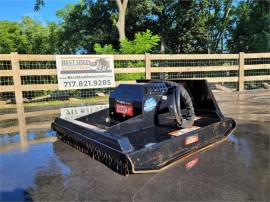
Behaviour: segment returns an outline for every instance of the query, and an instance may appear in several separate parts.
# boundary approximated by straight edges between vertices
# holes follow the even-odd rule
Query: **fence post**
[[[244,65],[245,57],[244,52],[240,52],[239,55],[239,91],[243,91],[244,89],[244,67],[245,63]]]
[[[15,93],[15,99],[17,104],[23,104],[23,98],[21,82],[20,71],[20,67],[19,63],[18,54],[17,52],[12,52],[11,55],[11,61],[13,76],[14,87]]]
[[[27,137],[27,136],[26,119],[24,110],[24,106],[22,105],[17,104],[17,109],[18,123],[20,136],[20,140],[21,148],[23,149],[27,149],[27,148],[29,144]]]
[[[146,53],[145,56],[145,78],[147,79],[151,79],[151,60],[150,56],[152,56],[148,53]]]

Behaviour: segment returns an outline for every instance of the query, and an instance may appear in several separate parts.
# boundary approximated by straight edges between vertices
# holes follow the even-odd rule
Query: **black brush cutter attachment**
[[[156,172],[169,165],[173,162],[185,156],[208,146],[227,137],[235,128],[236,124],[233,119],[224,117],[221,112],[213,95],[205,80],[141,80],[134,84],[121,84],[110,94],[109,103],[109,108],[72,120],[68,120],[60,118],[56,118],[52,125],[53,130],[57,131],[58,138],[64,142],[87,154],[93,158],[102,162],[114,170],[125,175],[132,173]]]

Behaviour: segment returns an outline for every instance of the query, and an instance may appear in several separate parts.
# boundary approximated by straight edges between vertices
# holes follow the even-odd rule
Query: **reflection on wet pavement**
[[[270,112],[270,94],[268,90],[257,93],[252,92],[248,93],[216,94],[217,99],[224,114],[235,118],[238,124],[237,130],[224,142],[211,149],[192,156],[159,173],[130,175],[125,177],[114,172],[104,165],[92,159],[71,147],[55,140],[55,134],[50,129],[50,124],[56,116],[60,116],[61,110],[55,108],[44,111],[35,111],[20,109],[14,115],[14,110],[9,114],[3,112],[0,116],[1,172],[1,200],[46,200],[58,201],[83,200],[136,201],[190,201],[207,200],[245,201],[249,200],[256,201],[270,201],[270,192],[269,162]],[[69,110],[62,110],[62,115],[66,115],[75,110],[76,112],[70,114],[71,118],[81,111],[81,108]]]
[[[56,108],[57,107],[50,106],[36,108],[25,108],[21,106],[17,106],[17,108],[5,109],[0,109],[0,144],[1,146],[0,151],[3,152],[18,148],[25,150],[29,145],[34,144],[45,142],[52,142],[56,141],[55,132],[50,130],[51,124],[55,118],[60,116],[67,119],[74,119],[80,116],[82,116],[107,107],[107,105],[96,105],[80,106]]]

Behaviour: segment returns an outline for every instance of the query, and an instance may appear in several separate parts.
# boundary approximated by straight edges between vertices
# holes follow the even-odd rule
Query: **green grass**
[[[68,100],[55,100],[43,102],[42,102],[24,103],[23,106],[28,107],[36,107],[53,106],[67,106],[84,103],[99,104],[104,104],[108,103],[108,95],[107,95],[103,97],[98,97],[98,96],[86,98],[80,99],[72,99],[72,98]],[[3,104],[1,107],[2,109],[5,108],[16,108],[16,104]]]
[[[119,73],[115,74],[115,80],[118,81],[129,81],[141,79],[145,79],[145,73]]]

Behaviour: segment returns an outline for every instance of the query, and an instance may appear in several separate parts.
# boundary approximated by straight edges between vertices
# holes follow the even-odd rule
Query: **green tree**
[[[205,26],[206,24],[207,38],[207,52],[210,53],[214,53],[223,52],[223,46],[225,42],[228,37],[228,27],[231,25],[232,21],[232,13],[233,1],[231,0],[210,0],[206,2],[205,3],[205,9],[203,9],[206,13],[206,21]]]
[[[90,53],[95,52],[93,48],[95,43],[106,44],[111,44],[115,47],[119,46],[119,41],[116,26],[114,27],[112,15],[117,11],[116,5],[112,2],[104,0],[94,1],[96,2],[91,1],[87,2],[83,1],[75,5],[69,3],[65,8],[58,11],[57,15],[61,20],[60,27],[59,36],[62,46],[61,53]]]
[[[231,21],[231,16],[232,0],[204,0],[200,1],[194,0],[185,1],[177,0],[134,0],[129,2],[127,14],[127,30],[138,31],[148,29],[152,30],[154,34],[160,35],[161,39],[161,43],[160,52],[177,53],[195,53],[200,52],[209,53],[222,51],[223,40],[227,37],[228,32],[227,28]],[[133,33],[127,33],[128,37]]]
[[[159,35],[161,43],[160,44],[160,52],[164,53],[168,48],[167,44],[171,37],[171,32],[173,23],[173,19],[174,13],[172,7],[179,1],[175,0],[134,0],[129,2],[126,19],[127,34],[128,38],[133,37],[136,32],[140,32],[149,29],[155,34]]]
[[[93,46],[97,43],[101,44],[100,48],[107,48],[107,51],[113,51],[108,47],[101,47],[107,44],[111,44],[119,50],[119,39],[131,38],[137,33],[149,29],[161,37],[160,52],[177,53],[217,53],[229,50],[235,52],[243,51],[248,52],[260,52],[269,51],[269,41],[270,37],[269,30],[270,14],[269,16],[270,4],[270,0],[244,0],[236,3],[233,8],[233,0],[190,0],[186,1],[180,0],[117,0],[113,1],[107,0],[82,0],[77,5],[70,5],[58,12],[58,16],[63,20],[59,27],[53,25],[49,26],[54,29],[53,35],[58,44],[54,50],[61,53],[89,53],[94,51]],[[30,42],[37,42],[37,47],[30,51],[35,51],[38,46],[45,50],[50,49],[41,45],[42,40],[38,40],[31,34],[25,40],[20,38],[25,36],[15,37],[16,41],[21,40],[26,43]],[[39,9],[44,4],[44,0],[36,0],[35,9]],[[17,29],[14,33],[10,34],[11,38],[20,32],[14,23],[9,29]],[[14,43],[9,40],[9,44],[2,42],[5,47],[15,48]],[[5,27],[2,33],[6,37],[9,32]],[[43,29],[37,25],[34,25],[39,30]],[[46,35],[46,30],[42,35]],[[28,23],[31,28],[31,23]],[[1,24],[4,27],[8,26]]]
[[[207,22],[207,16],[205,16],[205,11],[201,8],[204,8],[203,2],[199,3],[195,1],[181,1],[173,6],[174,14],[171,29],[170,35],[170,39],[168,42],[168,46],[172,52],[177,53],[202,53],[206,52],[207,34],[206,24]]]
[[[113,14],[115,22],[114,25],[117,27],[119,36],[119,40],[123,40],[126,39],[125,30],[125,19],[128,2],[128,0],[115,0],[114,2],[109,0],[96,0],[98,1],[92,0],[84,0],[80,1],[80,4],[87,4],[91,5],[96,4],[100,4],[100,3],[106,6],[109,11],[110,9],[111,3],[116,3],[118,11],[119,12],[113,13]],[[41,7],[45,4],[44,0],[37,0],[35,1],[34,10],[36,11],[40,10]],[[115,18],[116,16],[117,18],[117,19]]]
[[[27,40],[25,36],[23,36],[21,27],[20,27],[19,23],[15,22],[4,21],[0,21],[0,53],[3,54],[9,54],[10,52],[14,52],[16,51],[22,53],[28,52],[27,51]]]
[[[26,38],[27,44],[27,48],[28,48],[27,52],[34,53],[47,53],[51,52],[48,43],[47,44],[49,37],[49,29],[48,31],[47,27],[43,26],[39,23],[28,17],[24,17],[22,20],[21,24],[20,22],[20,28],[21,26],[23,36]]]
[[[16,22],[0,21],[0,53],[8,53],[12,52],[25,53],[35,53],[39,54],[42,53],[46,54],[51,54],[56,52],[57,35],[55,33],[57,29],[57,24],[51,23],[47,26],[43,26],[41,23],[37,22],[29,17],[23,17],[20,23]]]
[[[270,0],[261,1],[249,0],[248,1],[244,1],[239,4],[239,6],[235,8],[234,13],[234,26],[231,26],[231,38],[228,43],[229,50],[232,52],[269,52],[270,50],[270,7]]]

